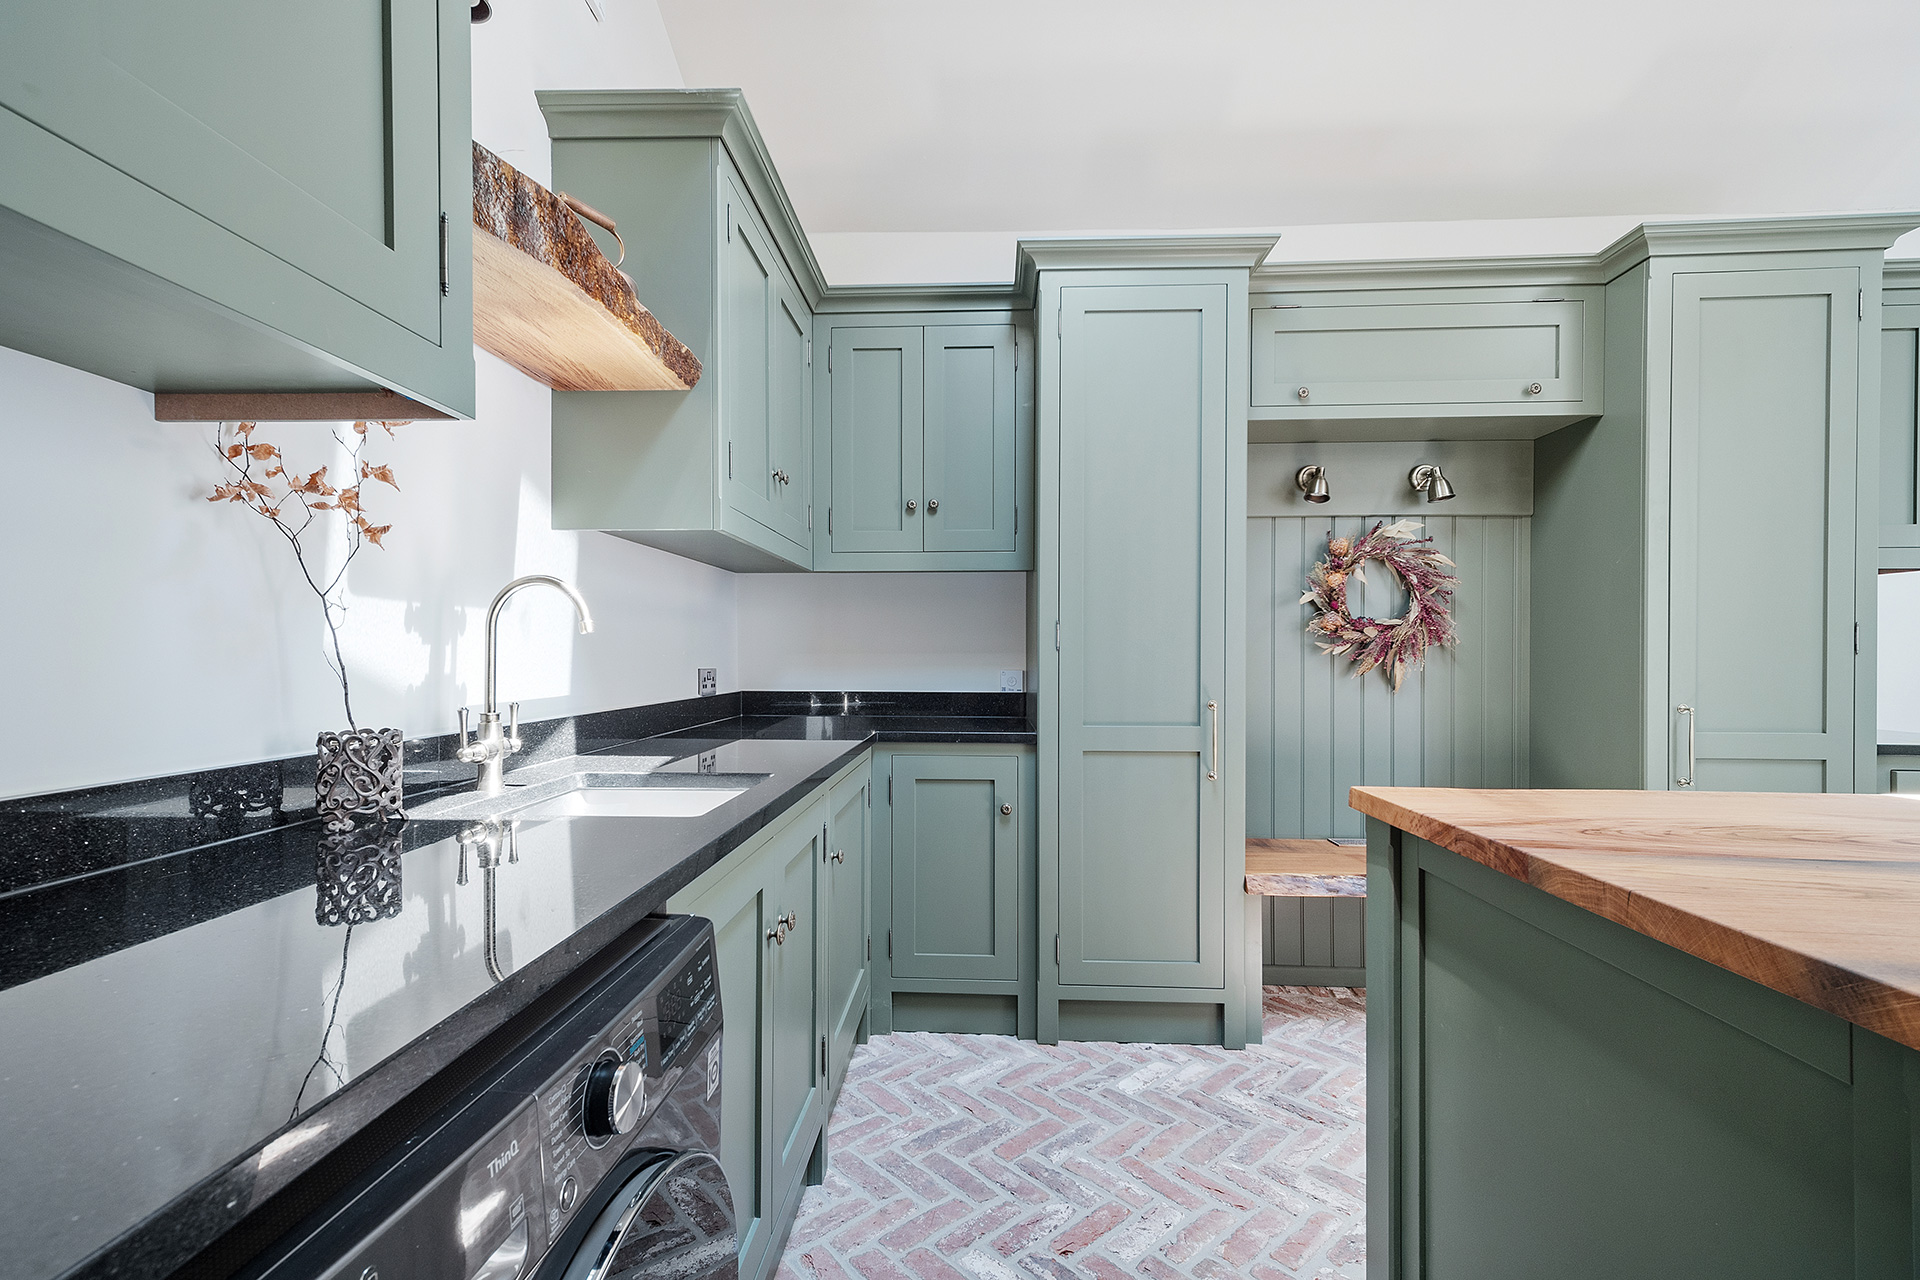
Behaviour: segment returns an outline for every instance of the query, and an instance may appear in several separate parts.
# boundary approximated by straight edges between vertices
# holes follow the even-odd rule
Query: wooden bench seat
[[[1289,839],[1249,838],[1246,842],[1245,890],[1250,895],[1290,897],[1366,897],[1366,859],[1364,847],[1337,845],[1326,839]]]

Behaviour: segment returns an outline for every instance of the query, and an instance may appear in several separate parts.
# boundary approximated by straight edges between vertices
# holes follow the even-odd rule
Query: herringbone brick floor
[[[1239,1052],[1203,1047],[1077,1043],[1043,1046],[999,1036],[901,1033],[875,1038],[856,1052],[829,1126],[829,1177],[806,1192],[775,1280],[1147,1280],[1360,1277],[1364,1271],[1364,993],[1345,989],[1268,987],[1264,992],[1264,1044]]]

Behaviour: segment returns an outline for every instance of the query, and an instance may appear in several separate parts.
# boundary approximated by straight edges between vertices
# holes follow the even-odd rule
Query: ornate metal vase
[[[317,812],[330,833],[348,832],[361,823],[404,821],[405,815],[402,800],[403,734],[397,728],[321,732],[318,736],[315,787]]]

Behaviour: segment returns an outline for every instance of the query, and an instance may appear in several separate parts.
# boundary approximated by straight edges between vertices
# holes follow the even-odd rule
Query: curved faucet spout
[[[548,575],[530,575],[513,580],[503,587],[491,604],[487,615],[486,646],[485,697],[484,712],[497,715],[498,709],[496,693],[497,685],[498,621],[504,606],[515,593],[530,586],[541,585],[553,587],[568,596],[576,609],[580,634],[592,633],[594,625],[587,603],[575,588],[561,579]]]

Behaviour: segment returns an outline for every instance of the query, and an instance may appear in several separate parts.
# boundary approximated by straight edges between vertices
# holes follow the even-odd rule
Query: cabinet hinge
[[[1853,627],[1853,652],[1857,657],[1860,653],[1860,624],[1856,622]]]
[[[887,779],[888,785],[888,803],[890,807],[893,803],[893,778],[890,774]]]
[[[1014,513],[1014,518],[1013,531],[1017,536],[1019,525],[1019,508],[1016,506]]]
[[[832,348],[830,344],[829,348],[828,371],[831,376],[832,370]]]
[[[833,510],[830,505],[828,512],[827,529],[830,536],[832,534]]]
[[[1864,320],[1864,290],[1857,291],[1857,319]]]
[[[731,215],[731,206],[729,201],[726,207],[726,237],[727,243],[731,243],[731,234],[733,225],[733,221]]]
[[[1057,933],[1055,937],[1054,956],[1057,968],[1060,962],[1060,937]]]
[[[1055,641],[1056,653],[1061,651],[1061,623],[1056,619],[1055,630]]]
[[[820,1039],[820,1068],[823,1078],[827,1073],[828,1069],[827,1064],[827,1053],[826,1040],[823,1035]]]
[[[733,454],[731,441],[729,440],[727,446],[727,476],[730,480],[733,475]]]
[[[865,951],[867,961],[872,961],[872,954],[871,935],[867,935]]]
[[[893,935],[893,929],[887,930],[887,943],[886,950],[888,959],[892,960],[894,956]]]
[[[1555,297],[1553,298],[1542,298],[1532,300],[1536,303],[1559,303],[1567,301],[1564,297]]]
[[[813,527],[813,505],[809,503],[807,509],[807,527],[810,531]]]
[[[448,214],[443,212],[440,216],[439,227],[439,249],[440,253],[439,274],[440,292],[443,297],[450,295],[450,223]]]
[[[808,367],[811,368],[812,348],[811,336],[806,338],[806,362]]]
[[[1063,298],[1056,309],[1056,338],[1062,336],[1062,314],[1064,307]]]

